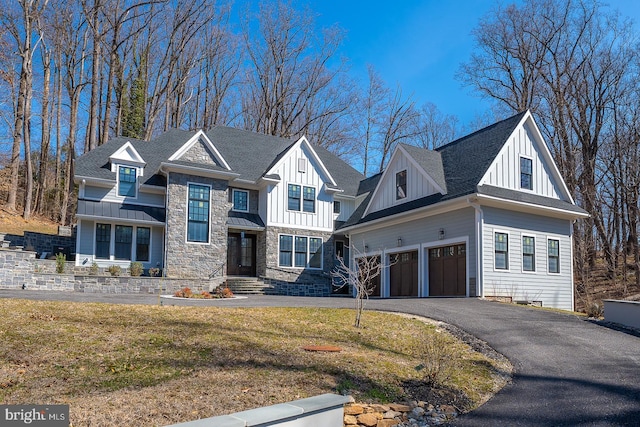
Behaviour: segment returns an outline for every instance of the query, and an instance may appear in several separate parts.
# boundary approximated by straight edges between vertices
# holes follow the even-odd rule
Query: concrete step
[[[257,278],[247,277],[229,277],[227,280],[227,286],[234,294],[245,295],[251,294],[258,295],[262,294],[263,295],[268,293],[272,288],[271,286],[266,284],[261,280]]]

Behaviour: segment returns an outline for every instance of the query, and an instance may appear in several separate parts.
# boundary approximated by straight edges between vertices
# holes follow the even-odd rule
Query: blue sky
[[[350,60],[352,73],[359,78],[366,79],[366,64],[372,64],[390,88],[399,83],[405,94],[413,94],[418,106],[431,101],[444,113],[457,115],[463,127],[487,109],[488,103],[471,93],[471,89],[462,87],[455,75],[461,63],[467,60],[474,48],[474,42],[471,32],[477,26],[479,19],[490,11],[496,3],[488,0],[398,0],[394,1],[382,0],[359,1],[314,0],[306,2],[318,15],[317,22],[321,27],[337,24],[347,32],[341,52]],[[636,0],[615,0],[607,3],[635,21],[636,31],[640,31],[640,2]]]

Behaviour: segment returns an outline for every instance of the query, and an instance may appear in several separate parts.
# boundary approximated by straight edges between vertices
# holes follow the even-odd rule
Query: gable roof
[[[528,203],[584,214],[584,210],[568,202],[539,196],[523,196],[516,192],[484,186],[478,189],[478,184],[504,145],[528,112],[524,111],[458,139],[435,150],[441,157],[442,175],[437,178],[446,184],[446,194],[434,194],[367,214],[364,218],[365,209],[357,209],[341,228],[345,228],[424,207],[476,193],[480,193],[494,197],[499,197],[518,202]],[[402,147],[429,173],[437,170],[437,158],[432,151],[403,144]],[[371,197],[371,192],[361,205],[368,205]]]
[[[446,181],[442,161],[441,153],[437,151],[423,149],[421,148],[401,143],[400,147],[405,150],[408,154],[436,184],[439,188],[443,190],[443,194],[447,193]]]
[[[255,183],[261,178],[279,179],[279,177],[265,175],[286,153],[297,141],[229,127],[217,126],[202,135],[211,142],[231,170],[211,164],[190,163],[179,159],[170,161],[170,157],[182,148],[190,141],[194,141],[201,131],[189,131],[172,129],[149,141],[120,137],[115,138],[78,158],[76,162],[75,175],[77,179],[83,177],[116,182],[116,174],[110,170],[109,156],[129,142],[146,162],[144,177],[140,183],[152,185],[165,185],[166,178],[159,172],[162,163],[182,167],[192,166],[213,172],[233,173],[240,180]],[[324,148],[310,144],[320,160],[330,172],[338,188],[344,190],[342,194],[356,196],[358,184],[364,177],[344,161]]]

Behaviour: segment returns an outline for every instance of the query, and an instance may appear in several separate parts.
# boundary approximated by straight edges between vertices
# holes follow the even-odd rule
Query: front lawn
[[[139,426],[164,425],[234,412],[330,392],[352,394],[359,402],[399,402],[409,399],[428,400],[432,403],[451,403],[464,410],[476,407],[505,383],[497,373],[507,371],[505,364],[481,355],[436,326],[418,320],[386,313],[364,312],[362,328],[353,328],[354,310],[291,308],[234,308],[114,305],[1,299],[0,304],[0,404],[70,404],[72,426]],[[435,338],[437,342],[436,354],[442,349],[455,354],[450,363],[457,368],[444,383],[433,387],[424,387],[425,351],[434,354],[434,346],[424,346]],[[309,352],[301,348],[310,345],[340,346],[342,352]]]

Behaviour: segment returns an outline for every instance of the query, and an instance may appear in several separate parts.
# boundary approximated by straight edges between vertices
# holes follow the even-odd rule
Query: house
[[[374,296],[386,297],[494,296],[538,302],[545,306],[572,310],[574,306],[572,224],[577,219],[587,217],[587,213],[575,204],[529,111],[523,112],[431,151],[401,144],[395,150],[384,172],[368,179],[367,188],[356,193],[356,197],[366,194],[356,211],[338,231],[350,237],[352,265],[361,257],[379,257],[384,269],[375,286]]]
[[[312,145],[303,137],[295,141],[226,127],[217,127],[207,132],[171,130],[148,142],[127,138],[116,138],[80,157],[76,162],[75,181],[79,186],[77,214],[77,265],[119,266],[128,267],[131,261],[141,262],[145,268],[161,268],[166,277],[195,278],[237,276],[261,277],[280,285],[280,292],[301,295],[328,295],[332,288],[329,272],[333,267],[336,246],[341,256],[346,242],[334,238],[335,224],[346,221],[355,209],[358,186],[363,176],[339,158],[322,147]]]
[[[400,143],[383,173],[367,178],[325,149],[311,144],[303,137],[295,141],[221,126],[207,132],[171,130],[149,142],[118,137],[77,159],[75,180],[79,187],[77,218],[77,265],[128,266],[131,261],[141,261],[145,268],[159,267],[167,277],[197,278],[239,276],[259,277],[275,285],[280,293],[299,295],[327,295],[331,293],[331,271],[340,257],[355,265],[360,257],[379,257],[384,271],[376,281],[373,297],[500,296],[518,300],[537,301],[546,306],[573,309],[572,223],[588,214],[575,204],[530,113],[525,111],[432,151]]]

